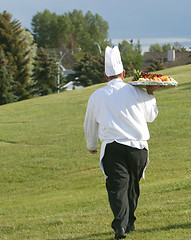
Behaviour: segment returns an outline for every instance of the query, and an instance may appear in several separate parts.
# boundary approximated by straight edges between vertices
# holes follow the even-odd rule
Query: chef
[[[139,189],[139,182],[142,176],[144,176],[144,171],[148,163],[148,145],[147,141],[150,137],[147,122],[152,122],[158,115],[156,100],[153,94],[154,90],[160,88],[160,86],[147,86],[146,91],[138,87],[127,84],[123,81],[125,76],[125,72],[118,47],[110,48],[108,45],[105,50],[105,77],[108,85],[95,91],[90,97],[88,102],[84,124],[85,135],[88,149],[91,154],[97,153],[97,148],[98,138],[101,140],[100,163],[101,168],[105,176],[109,203],[114,216],[111,226],[115,232],[115,239],[125,238],[127,233],[135,229],[134,223],[136,219],[135,212],[140,194]]]

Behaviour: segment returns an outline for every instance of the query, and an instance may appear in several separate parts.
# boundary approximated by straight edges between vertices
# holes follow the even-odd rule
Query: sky
[[[84,16],[89,10],[94,14],[99,14],[109,24],[108,37],[115,44],[124,40],[128,40],[133,39],[135,44],[139,39],[142,47],[145,51],[151,44],[160,43],[158,44],[170,43],[172,44],[177,41],[186,47],[191,47],[191,26],[190,28],[191,20],[191,0],[0,0],[0,14],[5,10],[13,16],[13,19],[16,19],[20,21],[22,27],[25,27],[31,30],[31,25],[32,17],[38,13],[36,12],[43,12],[46,8],[52,13],[54,12],[59,15],[63,14],[66,12],[71,12],[75,9],[82,10]]]

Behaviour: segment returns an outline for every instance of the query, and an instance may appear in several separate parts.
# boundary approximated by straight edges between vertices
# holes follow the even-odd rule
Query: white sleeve
[[[96,120],[95,114],[94,112],[93,99],[90,97],[87,108],[85,117],[84,126],[85,136],[87,144],[88,151],[89,150],[95,150],[97,148],[98,138],[98,124]]]
[[[148,95],[144,102],[145,108],[145,120],[148,122],[152,122],[154,121],[158,114],[158,110],[156,100],[154,96],[152,95],[150,95],[146,93]]]

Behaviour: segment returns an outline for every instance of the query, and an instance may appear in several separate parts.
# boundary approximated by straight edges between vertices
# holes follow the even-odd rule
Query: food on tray
[[[177,86],[178,84],[178,82],[174,79],[171,77],[166,76],[161,74],[145,72],[137,70],[134,70],[133,75],[134,73],[133,80],[128,82],[133,85],[157,85],[155,84],[164,85]]]

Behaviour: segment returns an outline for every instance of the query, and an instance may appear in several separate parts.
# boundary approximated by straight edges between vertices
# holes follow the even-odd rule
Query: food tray
[[[167,87],[175,87],[179,84],[177,82],[163,81],[165,82],[157,81],[129,81],[128,83],[134,86],[141,86],[139,87],[152,86],[159,85]]]

